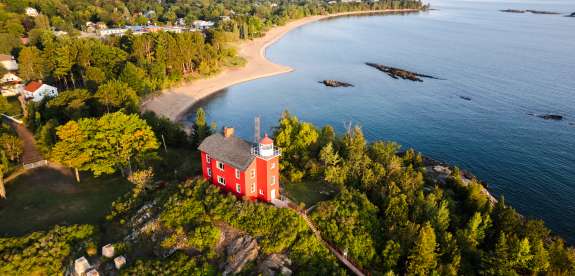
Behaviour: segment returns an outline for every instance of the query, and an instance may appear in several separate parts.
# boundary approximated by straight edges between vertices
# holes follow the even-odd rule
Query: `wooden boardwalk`
[[[327,241],[323,239],[320,232],[307,215],[305,211],[299,211],[295,205],[288,200],[275,200],[271,202],[277,207],[280,208],[290,208],[303,218],[306,223],[315,236],[319,239],[321,243],[325,245],[331,252],[331,253],[335,255],[337,259],[351,271],[356,275],[361,276],[365,276],[365,273],[355,264],[349,259],[340,252],[343,252]]]
[[[311,220],[305,213],[301,212],[297,212],[306,222],[316,237],[335,255],[338,260],[342,263],[351,271],[356,275],[361,276],[365,276],[364,272],[353,263],[346,257],[342,254],[340,250],[333,246],[322,238],[320,233]]]

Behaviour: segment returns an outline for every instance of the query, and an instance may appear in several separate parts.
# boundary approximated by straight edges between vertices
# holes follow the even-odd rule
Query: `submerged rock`
[[[339,81],[335,80],[325,80],[318,82],[324,84],[325,86],[332,87],[353,87],[353,85],[349,83]]]
[[[470,97],[464,96],[459,96],[460,98],[467,101],[471,101],[472,99]]]
[[[575,17],[575,12],[572,13],[566,17]]]
[[[366,62],[368,63],[364,63],[369,66],[377,69],[385,73],[389,76],[395,79],[400,79],[398,78],[419,82],[423,82],[422,78],[438,79],[438,78],[428,75],[426,75],[401,69],[380,64]]]
[[[563,116],[555,114],[544,114],[542,115],[537,115],[537,117],[547,120],[553,120],[558,121],[563,120]]]

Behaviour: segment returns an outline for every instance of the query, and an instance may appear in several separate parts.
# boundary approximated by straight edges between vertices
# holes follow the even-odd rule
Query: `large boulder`
[[[290,259],[286,255],[280,254],[271,254],[262,261],[258,267],[258,272],[265,276],[282,275],[292,275],[293,273],[289,267],[292,263]]]
[[[223,275],[237,274],[237,273],[241,272],[245,265],[250,262],[256,259],[258,255],[259,250],[259,246],[254,238],[248,235],[241,235],[236,238],[227,245],[225,249],[225,262],[222,264],[223,268]]]

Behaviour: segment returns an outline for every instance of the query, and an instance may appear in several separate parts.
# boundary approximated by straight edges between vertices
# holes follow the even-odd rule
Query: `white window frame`
[[[225,178],[221,176],[217,176],[217,182],[221,185],[225,186],[226,185],[225,180]]]
[[[211,163],[211,158],[207,153],[206,155],[206,163],[209,164]]]
[[[271,180],[270,181],[271,185],[274,185],[276,181],[276,177],[275,176],[271,176]]]
[[[241,176],[240,171],[240,170],[236,168],[235,171],[235,175],[236,179],[240,179],[240,174]]]
[[[264,195],[263,190],[261,189],[259,189],[259,193],[260,195]]]
[[[221,161],[216,161],[216,166],[219,170],[224,171],[225,167],[224,168],[224,163],[220,162]]]
[[[212,176],[212,172],[211,168],[207,168],[207,174],[210,178]]]
[[[250,175],[252,179],[255,178],[256,173],[254,168],[253,170],[252,168]]]
[[[238,183],[236,183],[236,191],[239,193],[241,193],[241,185]]]
[[[274,169],[276,165],[275,161],[274,163],[273,161],[271,164],[271,169]]]
[[[255,182],[252,182],[251,185],[251,193],[255,193],[256,191],[256,186]]]

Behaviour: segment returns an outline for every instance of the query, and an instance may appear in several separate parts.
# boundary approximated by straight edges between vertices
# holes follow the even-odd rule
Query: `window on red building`
[[[212,172],[211,168],[207,168],[207,174],[210,178],[212,176]]]
[[[207,153],[206,156],[206,163],[209,164],[211,163],[211,159],[209,155]]]
[[[240,171],[237,169],[235,169],[235,177],[238,179],[240,179]]]
[[[236,191],[239,193],[241,193],[241,189],[240,184],[236,183]]]
[[[227,184],[225,182],[225,178],[221,177],[222,176],[218,176],[217,179],[219,184],[223,185]]]
[[[217,161],[216,160],[216,164],[217,168],[223,171],[224,169],[224,163]]]

